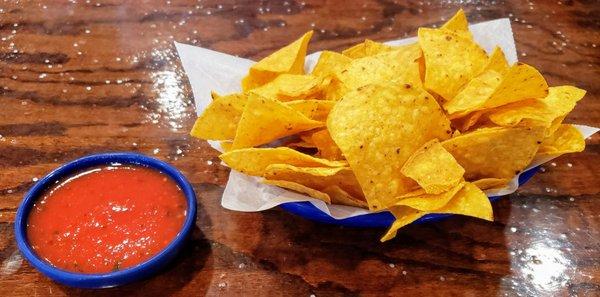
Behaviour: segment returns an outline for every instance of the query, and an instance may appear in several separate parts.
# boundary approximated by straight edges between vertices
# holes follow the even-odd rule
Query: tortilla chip
[[[486,100],[492,96],[502,80],[502,75],[494,70],[489,70],[482,73],[467,83],[461,91],[453,98],[443,104],[444,109],[451,115],[451,118],[455,118],[463,116],[476,110],[485,104]]]
[[[270,164],[264,172],[263,177],[270,180],[279,180],[292,181],[317,190],[321,191],[329,186],[336,185],[354,197],[364,197],[361,189],[351,169],[347,167],[301,167],[285,164]]]
[[[465,116],[452,121],[452,125],[458,129],[454,132],[459,131],[458,133],[460,133],[460,131],[466,132],[467,131],[473,127],[479,122],[483,115],[485,115],[487,111],[485,110],[480,110],[473,112]]]
[[[468,82],[482,70],[488,59],[484,50],[472,40],[445,29],[438,29],[420,28],[418,31],[418,39],[424,55],[426,68],[424,84],[425,88],[438,94],[446,100],[450,100],[459,92],[460,88]]]
[[[395,71],[384,63],[379,59],[372,56],[356,59],[347,65],[341,72],[337,74],[337,77],[342,84],[344,88],[341,92],[342,95],[348,92],[370,84],[385,82],[389,82],[395,78]]]
[[[484,67],[483,71],[491,70],[501,74],[504,74],[509,68],[509,66],[504,54],[501,48],[497,46],[496,46],[493,51]]]
[[[242,81],[242,90],[247,91],[265,84],[274,79],[280,74],[288,73],[291,74],[304,74],[304,63],[309,41],[313,35],[313,31],[309,31],[300,38],[292,43],[282,48],[259,61],[251,67],[248,74]]]
[[[233,143],[229,141],[222,141],[220,142],[219,142],[221,147],[225,153],[226,152],[227,152],[231,150],[232,146]]]
[[[390,68],[393,73],[393,79],[397,82],[410,84],[414,86],[422,86],[422,81],[420,75],[420,67],[418,59],[422,57],[422,52],[418,43],[415,43],[407,45],[393,48],[394,49],[372,56]]]
[[[562,116],[561,116],[553,120],[551,125],[550,126],[546,131],[545,136],[548,137],[556,132],[566,117],[566,115]]]
[[[448,119],[432,96],[420,88],[391,85],[368,85],[348,94],[334,106],[328,118],[327,127],[332,138],[338,146],[354,171],[367,199],[370,209],[380,209],[384,206],[394,204],[396,197],[409,191],[415,186],[414,181],[400,174],[400,169],[416,149],[433,138],[444,139],[448,138],[451,132]]]
[[[372,83],[376,83],[389,82],[393,80],[399,83],[408,84],[415,86],[421,86],[422,83],[420,78],[419,65],[417,60],[423,55],[417,43],[413,44],[391,48],[383,52],[356,59],[350,62],[342,71],[338,72],[336,76],[344,87],[336,90],[338,94],[343,95],[347,92]]]
[[[484,103],[483,108],[489,108],[501,106],[510,103],[530,98],[544,98],[548,93],[548,86],[545,79],[543,77],[534,67],[521,63],[516,63],[515,65],[511,66],[503,76],[500,84],[489,99]]]
[[[391,50],[394,47],[367,39],[362,43],[357,44],[347,49],[342,51],[342,54],[347,57],[354,59],[362,58],[375,55],[384,52]]]
[[[313,130],[302,132],[297,134],[300,139],[305,142],[309,143],[314,144],[312,137],[313,134],[319,130],[316,129],[314,130]]]
[[[428,194],[423,190],[419,190],[409,194],[411,196],[403,195],[401,200],[397,202],[394,206],[405,206],[410,207],[417,210],[422,211],[430,212],[443,207],[454,197],[456,193],[464,187],[465,183],[464,181],[460,181],[460,182],[456,184],[447,191],[436,194]]]
[[[241,116],[247,101],[247,95],[238,93],[225,96],[217,96],[209,105],[197,119],[190,133],[191,136],[207,140],[230,140],[234,138],[239,120]]]
[[[323,78],[341,71],[348,64],[352,61],[352,59],[339,53],[331,51],[326,50],[321,53],[317,62],[311,74]]]
[[[276,148],[252,148],[233,150],[222,154],[218,157],[231,168],[238,171],[249,175],[258,176],[264,175],[266,169],[269,165],[276,164],[287,164],[302,167],[345,167],[349,163],[342,161],[333,161],[317,158],[311,156],[286,147],[280,147]]]
[[[562,120],[575,106],[577,102],[585,96],[586,91],[572,86],[560,86],[558,87],[550,87],[548,96],[542,99],[530,99],[517,102],[500,107],[493,112],[489,114],[489,119],[497,125],[506,126],[514,126],[521,123],[528,126],[535,125],[541,125],[549,127],[558,119],[559,124]]]
[[[252,147],[268,143],[279,138],[323,126],[324,122],[315,121],[310,119],[304,115],[279,101],[263,97],[250,93],[243,113],[238,124],[232,148],[235,149]]]
[[[327,204],[331,204],[331,199],[328,194],[319,191],[305,186],[301,184],[289,181],[275,180],[270,180],[266,179],[261,182],[266,184],[273,185],[283,188],[289,189],[303,194],[306,194],[312,197],[323,201],[327,203]]]
[[[343,160],[344,156],[339,148],[335,143],[331,137],[330,133],[325,128],[312,134],[311,138],[316,147],[318,148],[320,157],[331,160]]]
[[[310,119],[323,122],[326,121],[328,114],[335,104],[335,101],[321,100],[295,100],[283,103],[286,105],[299,112]]]
[[[467,18],[463,10],[459,9],[454,16],[443,25],[440,29],[445,29],[453,32],[466,38],[472,39],[471,31],[469,31]]]
[[[402,174],[413,179],[429,194],[438,194],[449,190],[457,185],[463,178],[465,171],[458,163],[450,153],[444,149],[436,138],[426,143],[414,153],[410,157],[401,169]]]
[[[488,109],[531,98],[542,98],[546,96],[548,91],[548,87],[545,80],[535,68],[525,64],[517,63],[511,67],[502,75],[496,71],[490,70],[485,71],[471,81],[452,99],[444,104],[444,108],[451,114],[450,118],[456,118],[474,111]]]
[[[331,198],[332,204],[338,204],[356,207],[363,208],[367,208],[367,204],[365,200],[354,197],[349,194],[338,186],[333,185],[327,187],[323,189],[323,192],[328,194]]]
[[[276,99],[282,101],[287,101],[318,97],[318,93],[322,90],[322,79],[311,75],[289,74],[281,74],[271,81],[259,87],[252,89],[250,92],[254,93],[266,98]]]
[[[490,221],[493,221],[493,210],[489,199],[484,192],[471,183],[466,183],[462,189],[454,196],[450,202],[443,207],[434,211],[436,213],[441,213],[456,214],[474,217]]]
[[[567,124],[563,124],[549,137],[543,140],[538,152],[538,156],[545,155],[561,155],[567,153],[582,152],[585,148],[585,140],[583,136],[575,126]]]
[[[472,182],[475,186],[482,190],[487,190],[492,189],[501,188],[507,185],[510,180],[511,179],[505,178],[482,178],[484,179],[479,179]]]
[[[395,206],[390,208],[391,213],[396,217],[396,221],[392,225],[387,232],[381,239],[382,242],[393,238],[397,235],[397,230],[413,222],[429,213],[443,213],[465,215],[479,218],[490,221],[493,221],[493,210],[488,197],[479,189],[474,185],[470,183],[465,183],[455,195],[443,207],[429,211],[423,211],[406,206]],[[448,199],[445,196],[443,200]]]
[[[392,207],[388,210],[395,216],[396,219],[390,227],[386,233],[380,240],[382,242],[388,241],[396,236],[399,229],[417,220],[428,213],[422,211],[416,210],[412,208],[403,206],[399,206],[397,207]]]
[[[333,76],[328,79],[328,83],[323,93],[324,99],[323,97],[324,100],[335,101],[339,101],[342,97],[347,91],[347,87],[336,77],[338,76]]]
[[[458,162],[465,170],[465,180],[475,180],[485,178],[511,178],[523,170],[531,162],[537,151],[543,137],[545,128],[541,127],[517,127],[511,128],[495,127],[493,128],[482,128],[471,132],[465,133],[445,141],[441,143],[447,151],[451,153]]]

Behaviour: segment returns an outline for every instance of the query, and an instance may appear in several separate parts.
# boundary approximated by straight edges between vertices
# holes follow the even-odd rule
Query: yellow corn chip
[[[504,74],[501,82],[492,95],[484,104],[482,108],[490,108],[499,106],[529,98],[544,98],[548,93],[548,86],[543,76],[534,67],[521,63],[517,63],[508,69],[508,71]]]
[[[471,81],[452,99],[444,104],[444,108],[451,114],[451,118],[459,117],[474,111],[496,107],[523,100],[530,98],[542,98],[546,96],[548,92],[548,87],[545,80],[539,72],[534,68],[526,64],[518,63],[508,69],[503,75],[493,70],[489,70],[485,71]]]
[[[391,50],[372,56],[377,59],[390,68],[393,73],[393,79],[400,83],[407,83],[416,86],[422,86],[422,81],[420,75],[420,67],[418,59],[422,57],[422,52],[418,43],[414,43],[408,45],[397,47]]]
[[[448,138],[451,132],[448,120],[434,98],[420,88],[391,85],[368,85],[348,94],[334,106],[328,118],[327,127],[332,138],[339,147],[350,164],[365,194],[370,209],[379,209],[386,205],[392,205],[398,196],[407,192],[414,186],[414,182],[400,173],[400,169],[413,152],[423,144],[433,138],[444,139]]]
[[[326,159],[333,160],[340,160],[344,159],[342,152],[332,139],[330,134],[325,128],[312,134],[311,138],[313,142],[319,151],[319,156]]]
[[[273,185],[284,188],[288,189],[304,194],[306,194],[312,197],[323,201],[331,205],[331,200],[328,194],[319,191],[305,186],[301,184],[289,181],[275,180],[271,180],[265,179],[262,183]]]
[[[495,127],[493,128],[482,128],[471,132],[465,133],[445,141],[441,143],[447,151],[451,153],[458,162],[465,170],[465,179],[470,180],[475,180],[485,178],[511,178],[522,170],[529,164],[536,153],[543,137],[544,133],[544,127],[521,127],[507,128]]]
[[[491,97],[502,81],[502,77],[500,73],[492,70],[489,70],[482,73],[467,83],[461,91],[453,98],[444,103],[444,109],[449,113],[451,118],[456,118],[477,110],[479,108],[485,104],[486,100]],[[457,116],[453,114],[459,114]]]
[[[486,114],[487,110],[478,110],[467,115],[459,118],[452,121],[452,126],[457,128],[458,133],[460,133],[460,131],[466,132],[467,131],[477,124],[483,115]]]
[[[396,219],[390,227],[386,233],[380,240],[382,242],[388,241],[396,236],[399,229],[417,220],[428,213],[422,211],[416,210],[412,208],[404,206],[399,206],[397,207],[390,207],[389,211],[394,215]]]
[[[317,97],[317,95],[322,89],[322,79],[311,75],[289,74],[281,74],[271,81],[261,86],[251,90],[250,92],[254,93],[266,98],[276,99],[282,101],[287,101]]]
[[[234,138],[239,120],[241,116],[247,101],[247,96],[243,94],[232,94],[225,96],[219,96],[215,94],[214,100],[210,104],[197,119],[190,133],[194,137],[209,140],[230,140]]]
[[[556,132],[566,117],[566,114],[565,116],[561,116],[553,120],[551,125],[550,126],[546,131],[545,136],[548,137]]]
[[[468,82],[482,70],[488,58],[484,50],[479,47],[473,40],[466,38],[451,31],[443,29],[439,29],[419,28],[418,33],[419,43],[424,53],[426,70],[424,84],[425,88],[438,94],[446,100],[450,100],[459,92],[460,88]]]
[[[341,52],[343,55],[353,59],[362,58],[375,55],[393,49],[393,47],[367,39],[364,42],[353,46]]]
[[[493,221],[493,210],[488,197],[479,189],[474,185],[470,183],[465,183],[449,202],[442,207],[431,211],[422,211],[406,206],[399,206],[391,207],[390,210],[396,219],[385,235],[381,239],[382,242],[391,239],[395,237],[398,229],[411,223],[429,213],[442,213],[457,214],[479,218],[490,221]]]
[[[348,64],[352,61],[352,59],[339,53],[331,51],[323,51],[320,55],[318,60],[311,74],[323,78],[341,71]]]
[[[580,152],[585,149],[585,140],[582,134],[573,125],[563,124],[549,137],[543,140],[538,152],[538,155],[559,155],[567,153]]]
[[[333,185],[327,187],[323,189],[323,192],[328,194],[331,198],[332,204],[338,204],[356,207],[363,208],[367,208],[367,204],[365,200],[354,197],[349,194],[338,186]]]
[[[343,94],[369,84],[392,81],[395,77],[395,71],[390,67],[386,65],[379,59],[373,56],[369,56],[362,58],[356,59],[349,63],[344,70],[337,74],[337,76],[344,88],[341,92]]]
[[[341,71],[337,73],[337,78],[342,84],[344,88],[337,87],[336,92],[337,96],[342,95],[347,92],[372,83],[388,82],[393,80],[399,83],[408,84],[415,86],[419,86],[422,84],[420,76],[418,59],[423,55],[417,43],[413,44],[391,48],[378,54],[374,54],[353,60]]]
[[[402,174],[413,179],[429,194],[438,194],[447,191],[462,181],[465,171],[458,163],[451,154],[447,152],[436,138],[426,143],[420,148],[409,158],[401,169]]]
[[[299,138],[303,141],[312,144],[314,144],[312,140],[312,136],[317,130],[310,130],[312,131],[307,131],[299,133],[298,134]]]
[[[461,181],[456,184],[447,191],[436,194],[427,194],[424,190],[420,190],[410,193],[411,196],[403,195],[401,200],[397,202],[394,206],[406,206],[420,211],[424,211],[428,212],[444,207],[465,185],[465,181]]]
[[[493,221],[493,210],[489,199],[484,192],[471,183],[466,183],[464,186],[455,196],[450,202],[443,207],[434,211],[436,213],[441,213],[456,214],[474,217],[490,221]]]
[[[285,164],[271,164],[266,169],[263,175],[266,179],[273,180],[283,180],[296,182],[308,187],[321,191],[329,186],[334,185],[339,187],[354,197],[364,197],[361,189],[352,171],[346,167],[301,167]]]
[[[426,70],[425,61],[424,55],[422,55],[417,61],[419,65],[419,69],[421,82],[424,82],[425,78],[425,74]]]
[[[222,149],[226,152],[230,151],[232,146],[232,142],[226,141],[221,141],[220,144]]]
[[[265,84],[274,79],[280,74],[288,73],[291,74],[304,74],[304,62],[309,41],[313,34],[313,30],[306,33],[299,39],[264,58],[251,67],[247,76],[242,79],[242,90],[247,91]]]
[[[506,178],[484,178],[482,179],[476,180],[472,182],[475,186],[482,190],[485,190],[499,188],[503,187],[509,183],[510,179]]]
[[[463,10],[459,9],[456,14],[441,27],[442,28],[453,32],[466,38],[472,38],[471,32],[469,31],[467,18]]]
[[[558,123],[562,122],[562,118],[568,114],[575,106],[578,101],[585,96],[586,91],[572,86],[560,86],[558,87],[550,87],[548,96],[542,99],[530,99],[517,102],[500,107],[493,112],[489,114],[490,120],[496,124],[503,126],[513,126],[523,122],[527,125],[542,125],[549,127],[554,123],[556,119],[560,119]]]
[[[324,159],[316,158],[286,147],[280,147],[276,148],[253,148],[233,150],[222,154],[218,157],[231,168],[238,171],[249,175],[258,176],[262,176],[269,165],[276,164],[287,164],[302,167],[342,167],[347,166],[347,162],[341,161],[332,161]]]
[[[335,104],[335,101],[321,100],[295,100],[286,102],[284,104],[301,113],[305,116],[313,120],[322,122],[326,121],[328,114]]]
[[[501,74],[504,74],[509,68],[509,66],[504,54],[501,48],[497,46],[496,46],[493,51],[484,67],[483,71],[491,70]]]
[[[341,99],[343,95],[347,92],[347,88],[344,85],[337,77],[338,76],[332,76],[327,80],[328,82],[327,86],[325,87],[324,94],[324,98],[322,99],[333,101],[337,101]]]
[[[232,148],[235,149],[252,147],[268,143],[279,138],[315,128],[323,126],[324,122],[315,121],[308,118],[304,115],[279,101],[263,97],[250,93],[243,113],[238,124]]]

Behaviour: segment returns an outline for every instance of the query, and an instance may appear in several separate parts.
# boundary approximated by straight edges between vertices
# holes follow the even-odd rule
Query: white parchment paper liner
[[[175,42],[175,45],[185,71],[188,77],[195,100],[197,114],[201,114],[212,100],[210,94],[212,90],[220,94],[226,94],[241,91],[240,83],[254,61],[207,49]],[[328,205],[322,201],[274,186],[262,184],[259,178],[242,174],[236,171],[232,170],[221,201],[223,207],[232,210],[249,212],[266,210],[287,202],[309,201],[322,211],[334,218],[341,219],[366,214],[371,211],[364,209],[340,205]],[[481,23],[469,26],[477,43],[489,53],[498,45],[504,52],[510,65],[517,61],[517,54],[509,19],[505,18]],[[514,192],[519,187],[517,175],[505,188],[485,192],[490,196],[506,195]],[[320,52],[307,55],[305,65],[307,72],[313,68],[318,59]],[[584,126],[576,126],[586,138],[597,132],[600,129]],[[389,41],[385,43],[392,45],[400,45],[415,42],[417,37]],[[551,156],[538,160],[534,160],[528,169],[549,161],[558,156]],[[218,142],[209,141],[210,145],[217,150],[223,151]]]

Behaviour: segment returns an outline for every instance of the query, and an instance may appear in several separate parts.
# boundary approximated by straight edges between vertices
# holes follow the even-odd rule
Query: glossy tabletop
[[[251,58],[258,59],[311,29],[316,30],[309,50],[341,49],[368,38],[380,41],[414,35],[418,26],[436,26],[448,19],[460,7],[464,8],[472,23],[504,17],[511,18],[520,60],[537,66],[552,86],[571,83],[589,91],[566,122],[600,126],[600,4],[596,1],[333,1],[156,1],[76,0],[68,1],[3,1],[0,5],[0,296],[127,295],[152,296],[187,295],[262,296],[398,295],[515,296],[599,296],[600,285],[600,135],[588,139],[586,152],[561,157],[546,166],[516,193],[494,203],[495,223],[460,217],[401,229],[397,238],[384,244],[378,241],[384,230],[346,228],[317,224],[275,209],[259,213],[237,213],[220,208],[220,199],[228,174],[209,145],[187,135],[196,117],[191,91],[175,50],[173,40]],[[117,288],[95,291],[73,289],[53,283],[31,267],[17,251],[12,224],[19,201],[36,180],[64,162],[89,154],[110,151],[135,151],[154,156],[177,166],[190,179],[198,196],[198,216],[193,238],[171,266],[154,278]]]

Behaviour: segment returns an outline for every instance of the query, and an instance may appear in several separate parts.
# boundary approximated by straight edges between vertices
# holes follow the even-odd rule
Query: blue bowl
[[[112,287],[128,283],[148,277],[158,272],[175,257],[191,233],[195,224],[196,214],[196,198],[192,187],[183,174],[169,164],[147,156],[135,153],[117,152],[90,155],[67,163],[56,169],[37,182],[25,196],[18,209],[15,221],[15,232],[18,248],[27,260],[37,269],[51,279],[68,286],[82,288],[103,288]],[[46,190],[57,182],[73,174],[92,167],[111,164],[116,163],[131,165],[137,165],[155,169],[171,177],[178,185],[185,195],[187,203],[187,215],[182,230],[168,246],[150,259],[135,266],[114,272],[98,274],[85,274],[66,271],[58,268],[45,261],[34,252],[27,239],[26,227],[29,213],[34,203]]]
[[[331,224],[352,227],[377,228],[389,228],[395,219],[393,215],[388,211],[366,214],[343,219],[335,219],[328,214],[322,211],[309,202],[291,202],[279,205],[281,208],[289,212],[307,219],[327,224]],[[413,224],[438,221],[453,215],[450,214],[429,214],[417,220]],[[522,173],[519,177],[519,187],[527,182],[537,171],[539,167],[534,167]],[[489,197],[492,202],[501,198],[502,196]]]

